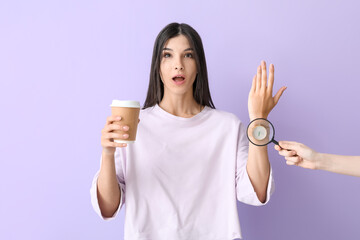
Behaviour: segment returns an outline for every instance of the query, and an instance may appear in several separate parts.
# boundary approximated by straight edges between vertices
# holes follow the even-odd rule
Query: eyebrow
[[[193,48],[188,48],[184,50],[184,52],[187,51],[193,51]],[[174,51],[172,49],[168,48],[163,48],[163,51],[167,50],[170,51]]]

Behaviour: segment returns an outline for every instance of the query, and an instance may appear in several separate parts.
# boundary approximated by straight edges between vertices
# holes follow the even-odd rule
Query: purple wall
[[[92,178],[98,168],[101,151],[100,132],[110,111],[109,105],[114,98],[144,100],[147,89],[153,43],[160,29],[172,21],[189,23],[199,32],[203,40],[207,58],[212,96],[217,108],[233,112],[247,124],[247,99],[253,74],[262,59],[275,64],[275,90],[284,85],[288,87],[278,105],[269,117],[276,127],[278,140],[292,140],[301,141],[322,152],[352,155],[359,155],[360,83],[359,73],[360,57],[359,4],[357,0],[327,1],[156,1],[76,1],[70,0],[38,1],[14,1],[0,1],[0,105],[2,112],[0,131],[1,172],[0,177],[0,239],[122,239],[123,233],[124,211],[112,222],[102,221],[91,208],[89,190]],[[269,150],[277,189],[266,207],[255,207],[239,204],[239,214],[245,240],[272,239],[277,240],[328,239],[359,239],[360,193],[360,178],[289,167],[271,146]]]

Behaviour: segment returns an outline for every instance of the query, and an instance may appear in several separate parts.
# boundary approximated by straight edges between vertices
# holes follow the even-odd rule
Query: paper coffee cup
[[[113,100],[111,105],[111,111],[112,115],[121,116],[121,120],[119,121],[115,121],[114,124],[117,124],[123,126],[129,126],[129,130],[127,131],[119,130],[115,130],[112,132],[123,134],[129,134],[129,138],[125,139],[114,139],[114,142],[121,143],[131,143],[135,142],[136,138],[137,129],[140,110],[140,103],[137,101],[129,101]]]

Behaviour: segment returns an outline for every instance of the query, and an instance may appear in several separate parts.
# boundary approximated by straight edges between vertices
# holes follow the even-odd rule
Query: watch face
[[[252,134],[255,139],[260,141],[264,139],[267,135],[267,131],[266,131],[265,127],[261,126],[256,126],[254,129]]]

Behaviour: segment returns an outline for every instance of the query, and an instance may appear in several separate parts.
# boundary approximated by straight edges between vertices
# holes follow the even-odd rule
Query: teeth
[[[174,77],[173,80],[180,80],[180,81],[185,79],[182,77]]]

